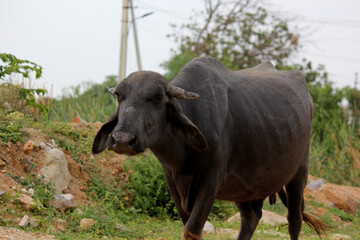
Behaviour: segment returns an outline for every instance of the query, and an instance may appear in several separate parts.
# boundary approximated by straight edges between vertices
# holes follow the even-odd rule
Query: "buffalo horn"
[[[187,99],[185,100],[197,99],[199,96],[199,94],[191,92],[188,92],[181,88],[173,86],[173,85],[168,84],[166,88],[166,92],[171,96],[180,99]]]

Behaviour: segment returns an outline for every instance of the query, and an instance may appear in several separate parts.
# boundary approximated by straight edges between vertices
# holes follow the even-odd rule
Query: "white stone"
[[[45,149],[47,147],[46,143],[42,142],[41,143],[40,141],[39,146],[41,149]]]
[[[69,209],[75,209],[76,207],[76,202],[74,196],[70,194],[57,194],[59,195],[55,195],[53,200],[52,200],[51,204],[54,208],[59,209],[63,211]]]
[[[54,139],[51,139],[50,141],[52,145],[56,147],[57,146]]]
[[[236,214],[228,219],[225,221],[229,223],[236,221],[240,221],[240,213],[238,213]]]
[[[319,178],[319,179],[311,181],[306,187],[313,191],[315,191],[321,189],[321,188],[325,183],[323,179],[321,178]]]
[[[21,220],[18,225],[19,226],[25,229],[29,224],[30,223],[30,219],[28,215],[25,215]]]
[[[35,189],[31,188],[27,190],[29,191],[28,192],[32,195],[34,195],[34,190]]]
[[[206,221],[205,226],[204,224],[203,231],[206,233],[214,233],[215,231],[215,229],[213,225],[208,221]]]
[[[67,161],[63,152],[57,149],[52,149],[50,150],[45,152],[45,166],[42,168],[40,170],[45,182],[50,182],[54,184],[54,187],[55,193],[60,194],[65,187],[70,183],[71,177],[68,167]]]
[[[23,188],[19,191],[23,193],[28,193],[28,190],[25,188]]]
[[[268,224],[273,226],[282,225],[287,225],[288,223],[287,218],[279,215],[275,213],[266,210],[262,210],[262,217],[260,221],[260,223]]]

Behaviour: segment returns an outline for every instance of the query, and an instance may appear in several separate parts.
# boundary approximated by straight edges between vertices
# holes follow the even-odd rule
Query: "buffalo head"
[[[151,148],[157,146],[163,142],[166,136],[170,134],[181,139],[184,142],[191,147],[198,150],[203,150],[207,148],[207,143],[200,131],[183,113],[182,109],[177,99],[181,99],[188,100],[197,99],[199,95],[171,85],[161,75],[154,72],[144,71],[140,71],[131,74],[125,79],[109,90],[117,98],[118,104],[116,111],[101,128],[94,139],[92,150],[94,154],[99,153],[107,148],[121,154],[133,155],[142,152],[147,148]]]

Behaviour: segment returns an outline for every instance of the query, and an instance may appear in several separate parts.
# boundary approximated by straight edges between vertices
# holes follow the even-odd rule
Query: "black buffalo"
[[[326,224],[305,211],[303,193],[307,181],[309,154],[309,145],[313,111],[312,99],[307,89],[305,79],[299,71],[278,71],[268,61],[253,68],[237,71],[230,71],[217,60],[207,57],[199,57],[188,63],[169,84],[162,75],[148,71],[141,71],[133,73],[111,90],[118,100],[118,107],[115,114],[102,126],[94,140],[92,151],[96,154],[107,148],[121,154],[133,155],[150,148],[160,161],[164,170],[168,187],[184,225],[183,239],[201,239],[201,232],[215,199],[234,201],[241,214],[241,229],[238,239],[250,239],[262,215],[263,200],[269,196],[272,202],[277,192],[288,209],[289,232],[292,240],[298,239],[303,219],[320,234],[326,229]]]

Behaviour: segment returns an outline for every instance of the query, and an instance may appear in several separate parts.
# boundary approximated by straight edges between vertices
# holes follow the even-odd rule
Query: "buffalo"
[[[327,229],[326,223],[305,211],[303,192],[307,182],[309,158],[309,149],[313,112],[312,98],[308,92],[305,79],[299,71],[278,71],[269,61],[252,68],[236,71],[230,71],[217,60],[210,57],[199,57],[189,62],[169,84],[161,74],[149,71],[139,71],[131,74],[109,91],[117,97],[118,105],[116,111],[101,128],[94,139],[92,151],[95,155],[107,148],[121,154],[133,155],[143,152],[147,147],[156,155],[164,170],[168,187],[184,225],[182,239],[201,239],[202,230],[215,199],[233,201],[241,213],[241,225],[238,239],[244,240],[251,238],[262,215],[263,201],[268,197],[273,203],[277,193],[288,210],[289,233],[292,240],[298,239],[303,220],[320,235]]]

